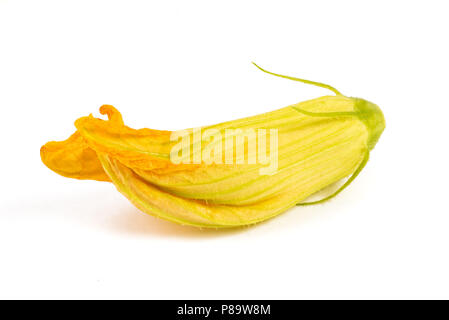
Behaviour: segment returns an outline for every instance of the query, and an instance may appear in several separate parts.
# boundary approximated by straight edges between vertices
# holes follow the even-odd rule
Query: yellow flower
[[[124,125],[121,114],[112,106],[105,105],[100,108],[101,114],[108,114],[108,120],[97,119],[92,116],[80,118],[75,123],[77,130],[68,140],[61,142],[50,142],[41,148],[42,161],[52,170],[66,177],[104,181],[109,181],[137,207],[147,213],[178,223],[204,227],[232,227],[256,223],[277,215],[298,204],[321,189],[346,177],[351,177],[336,193],[320,201],[328,200],[346,187],[363,168],[368,159],[370,151],[378,140],[385,126],[383,114],[377,106],[363,99],[346,97],[332,87],[320,83],[274,74],[278,76],[327,88],[335,92],[336,96],[326,96],[296,104],[267,113],[197,129],[176,132],[147,129],[133,129]]]

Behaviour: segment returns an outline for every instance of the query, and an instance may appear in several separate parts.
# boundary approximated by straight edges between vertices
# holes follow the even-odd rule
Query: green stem
[[[337,112],[312,112],[293,106],[292,107],[292,108],[299,112],[309,116],[316,117],[332,117],[351,116],[356,116],[360,115],[360,112],[349,111]]]
[[[279,77],[295,81],[303,82],[304,83],[314,85],[320,87],[325,88],[332,91],[337,95],[342,95],[338,90],[331,86],[323,83],[307,80],[293,77],[274,73],[266,70],[257,65],[256,63],[252,62],[257,68],[266,73]]]
[[[348,186],[351,184],[354,179],[355,179],[365,166],[368,161],[369,157],[369,151],[367,150],[362,161],[359,166],[349,179],[335,192],[329,196],[317,201],[301,203],[298,203],[297,206],[302,206],[313,205],[323,203],[335,197],[336,196]]]

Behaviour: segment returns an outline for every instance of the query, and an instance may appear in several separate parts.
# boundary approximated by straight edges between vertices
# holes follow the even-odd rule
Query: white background
[[[449,64],[447,1],[24,1],[0,1],[0,106],[1,110],[0,259],[0,298],[235,298],[310,298],[449,298],[448,132],[449,101],[448,90]],[[268,111],[329,93],[325,90],[273,77],[256,70],[251,60],[272,71],[329,83],[345,94],[373,101],[383,109],[388,125],[363,172],[351,186],[330,203],[314,207],[298,207],[255,227],[226,231],[202,230],[180,226],[142,214],[108,183],[66,179],[50,171],[40,162],[39,147],[49,140],[64,140],[74,131],[73,120],[91,113],[97,116],[101,104],[114,104],[123,114],[128,126],[172,130],[215,123]]]

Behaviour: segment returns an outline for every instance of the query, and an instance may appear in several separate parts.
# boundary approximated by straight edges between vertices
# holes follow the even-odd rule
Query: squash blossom
[[[294,206],[321,203],[332,198],[348,186],[366,165],[370,152],[374,147],[385,127],[384,116],[378,106],[363,99],[344,96],[337,90],[329,85],[272,73],[256,66],[263,71],[279,77],[327,88],[336,94],[294,104],[268,113],[205,127],[174,132],[149,129],[133,129],[125,125],[119,112],[113,106],[105,105],[100,108],[100,114],[107,115],[108,121],[91,116],[79,118],[75,123],[77,131],[65,141],[47,143],[41,149],[41,159],[47,167],[64,177],[112,182],[118,190],[143,212],[181,224],[203,227],[233,227],[252,224],[271,218]],[[344,178],[349,179],[334,193],[316,202],[303,202],[307,197]]]

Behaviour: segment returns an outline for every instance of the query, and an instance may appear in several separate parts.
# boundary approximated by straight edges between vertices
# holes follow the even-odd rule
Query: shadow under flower
[[[109,219],[108,220],[107,227],[117,232],[137,235],[136,234],[152,236],[171,237],[204,238],[213,238],[230,236],[246,232],[255,225],[232,228],[202,228],[186,225],[182,225],[148,215],[133,207],[130,207],[125,210],[118,212]]]

